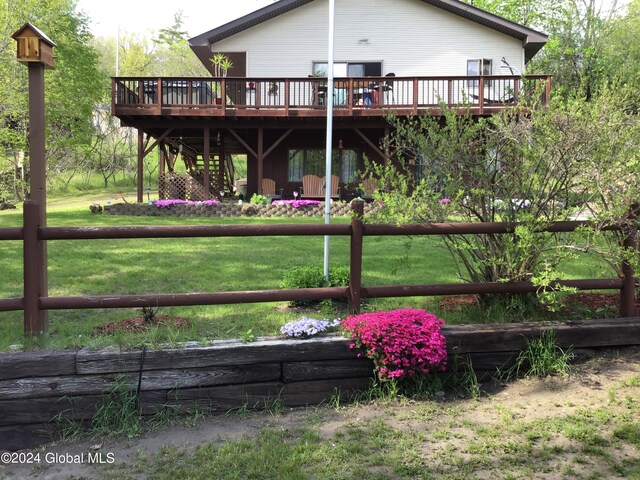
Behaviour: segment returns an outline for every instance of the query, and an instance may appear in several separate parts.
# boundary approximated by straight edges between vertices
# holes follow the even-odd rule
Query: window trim
[[[467,76],[489,76],[493,75],[493,62],[491,58],[474,58],[472,59],[467,59]],[[479,73],[476,75],[469,75],[469,68],[472,62],[476,64],[476,69]],[[467,83],[468,87],[479,87],[479,80],[468,80]],[[485,80],[485,86],[491,86],[491,80]],[[488,73],[485,73],[486,67],[488,67]]]

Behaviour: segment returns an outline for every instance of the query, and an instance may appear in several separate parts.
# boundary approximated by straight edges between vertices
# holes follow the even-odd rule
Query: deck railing
[[[31,202],[24,202],[23,228],[0,228],[0,240],[22,240],[24,247],[25,268],[24,273],[24,297],[0,299],[0,311],[25,310],[25,334],[38,334],[43,330],[33,322],[38,312],[59,309],[79,309],[207,305],[286,301],[305,301],[327,299],[348,299],[351,311],[356,312],[363,298],[419,296],[522,293],[538,291],[542,288],[527,281],[515,282],[382,286],[362,286],[363,236],[372,236],[505,234],[514,232],[516,225],[507,223],[473,223],[406,225],[366,225],[361,221],[364,210],[362,202],[353,202],[354,213],[351,224],[277,225],[123,226],[85,227],[42,227],[38,226],[39,206]],[[38,295],[39,276],[46,266],[46,257],[43,265],[38,265],[38,243],[50,240],[88,240],[95,239],[221,237],[301,236],[324,236],[350,236],[350,278],[348,287],[339,287],[179,294],[163,294],[47,297]],[[623,317],[634,316],[636,279],[629,263],[623,261],[621,278],[572,280],[552,282],[548,290],[563,285],[581,290],[612,289],[620,291],[620,312]],[[572,232],[591,223],[584,221],[550,223],[545,232]],[[631,230],[623,241],[624,248],[637,249],[636,230]],[[620,230],[615,225],[607,230]]]
[[[327,78],[310,77],[306,78],[173,78],[117,77],[112,79],[112,106],[115,115],[159,115],[256,116],[270,115],[279,116],[326,116],[327,92]],[[400,114],[436,113],[443,106],[468,108],[476,114],[492,113],[503,108],[509,108],[523,101],[547,103],[549,99],[551,77],[544,75],[527,76],[393,77],[376,77],[336,79],[334,85],[334,114],[341,116],[364,115],[383,115],[391,111]]]

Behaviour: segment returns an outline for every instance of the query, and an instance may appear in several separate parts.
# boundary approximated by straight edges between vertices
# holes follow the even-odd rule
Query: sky
[[[274,0],[181,0],[177,2],[173,0],[77,0],[78,10],[83,11],[90,19],[91,30],[94,36],[111,37],[116,37],[119,25],[121,31],[146,33],[173,25],[174,13],[182,9],[184,25],[190,38],[205,32],[272,3]]]

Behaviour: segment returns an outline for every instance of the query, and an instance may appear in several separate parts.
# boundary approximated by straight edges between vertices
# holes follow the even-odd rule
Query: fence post
[[[351,210],[352,216],[351,225],[350,248],[350,264],[349,287],[349,307],[350,313],[355,314],[359,313],[361,297],[362,258],[363,248],[363,223],[362,219],[364,212],[364,202],[361,200],[353,200],[351,203]]]
[[[636,279],[634,275],[634,271],[629,261],[623,258],[621,269],[623,277],[623,285],[620,294],[620,313],[622,317],[633,317],[635,313]],[[625,235],[622,245],[625,251],[637,251],[638,247],[637,236],[638,232],[635,223],[639,206],[635,204],[631,206],[625,227],[627,227],[624,231]]]
[[[48,330],[48,319],[45,311],[40,309],[40,296],[47,296],[41,290],[46,263],[43,257],[44,244],[38,237],[38,229],[40,225],[40,206],[36,203],[27,200],[24,204],[23,215],[23,233],[24,237],[23,244],[24,279],[24,332],[25,336],[41,335]]]

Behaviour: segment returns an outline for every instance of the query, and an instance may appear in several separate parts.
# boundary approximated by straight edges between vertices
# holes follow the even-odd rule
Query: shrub
[[[341,324],[342,328],[354,341],[350,348],[361,348],[365,350],[365,355],[373,361],[376,372],[380,381],[400,380],[427,375],[438,370],[444,371],[446,366],[446,341],[440,330],[445,321],[423,310],[406,308],[390,311],[368,313],[347,317]]]
[[[268,197],[261,195],[257,194],[253,194],[253,195],[250,200],[250,203],[254,205],[266,205],[270,203],[270,201]]]
[[[314,265],[309,265],[291,268],[284,275],[279,288],[286,289],[315,288],[327,287],[345,287],[349,285],[349,268],[345,267],[331,267],[329,273],[329,282],[327,286],[325,283],[323,267]],[[305,306],[317,304],[317,301],[297,301],[292,303],[293,306]]]

